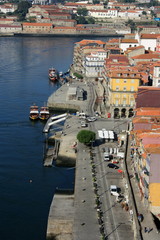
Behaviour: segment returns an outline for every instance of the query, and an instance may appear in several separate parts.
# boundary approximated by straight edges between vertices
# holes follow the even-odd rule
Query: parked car
[[[111,195],[118,196],[120,195],[118,189],[119,188],[115,185],[110,185],[110,191]]]
[[[105,152],[104,153],[103,157],[104,155],[104,161],[109,161],[113,159],[113,156],[108,154],[109,153]]]
[[[88,117],[87,120],[88,122],[92,122],[97,120],[96,117]]]
[[[87,125],[85,121],[81,121],[81,127],[87,127]]]
[[[110,168],[118,169],[120,167],[112,163],[109,163],[107,166]]]

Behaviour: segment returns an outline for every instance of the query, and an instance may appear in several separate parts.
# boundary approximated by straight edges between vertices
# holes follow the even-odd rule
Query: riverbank
[[[114,34],[98,33],[87,33],[89,34],[83,33],[85,34],[81,33],[82,34],[76,33],[61,33],[63,34],[57,33],[13,33],[12,36],[19,37],[73,37],[71,38],[76,37],[93,37],[91,38],[96,37],[111,37],[115,38],[118,37],[116,38],[124,37],[124,34]],[[3,36],[7,36],[7,34],[3,34]]]

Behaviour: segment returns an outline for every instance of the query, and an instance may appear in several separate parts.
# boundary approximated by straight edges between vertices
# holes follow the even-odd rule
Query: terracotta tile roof
[[[160,58],[160,54],[156,53],[151,53],[149,54],[143,54],[136,56],[132,57],[132,59],[149,59],[158,58],[156,59]]]
[[[106,43],[100,40],[85,40],[85,39],[79,42],[76,42],[76,44],[80,44],[81,46],[90,44],[91,43],[96,43],[102,45],[104,45]]]
[[[108,41],[106,42],[109,43],[119,43],[120,40],[118,39],[113,39],[115,38],[111,39]]]
[[[27,26],[51,26],[54,24],[50,23],[30,23],[24,22],[26,23],[22,23],[22,25]]]
[[[121,43],[137,43],[139,42],[135,39],[121,39]]]
[[[72,27],[62,26],[55,26],[54,29],[67,29],[65,30],[70,29],[76,29],[76,27]]]
[[[141,34],[140,38],[143,39],[157,39],[157,37],[160,37],[160,34]]]
[[[128,50],[135,50],[144,48],[144,46],[140,45],[142,46],[130,47],[126,49]]]
[[[0,21],[13,21],[13,19],[5,18],[0,18]]]
[[[136,109],[136,116],[160,116],[160,108],[142,108],[144,107]]]

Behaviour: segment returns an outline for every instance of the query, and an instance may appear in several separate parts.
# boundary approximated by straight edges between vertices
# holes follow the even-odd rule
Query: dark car
[[[108,166],[110,168],[118,169],[120,167],[112,163],[109,163]]]

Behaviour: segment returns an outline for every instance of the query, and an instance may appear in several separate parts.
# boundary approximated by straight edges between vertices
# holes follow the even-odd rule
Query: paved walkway
[[[160,234],[157,233],[157,230],[155,225],[153,221],[151,213],[147,210],[144,204],[141,199],[139,189],[138,191],[138,187],[136,179],[133,177],[132,179],[131,177],[131,183],[133,190],[136,204],[137,210],[137,212],[143,215],[144,216],[144,220],[140,223],[141,228],[142,236],[144,240],[159,240],[160,238]],[[134,173],[132,167],[130,155],[130,142],[129,140],[128,148],[128,152],[127,163],[128,167],[129,175],[133,175],[134,176]],[[149,233],[145,233],[144,229],[146,228],[144,227],[150,227],[148,228],[152,229]]]

